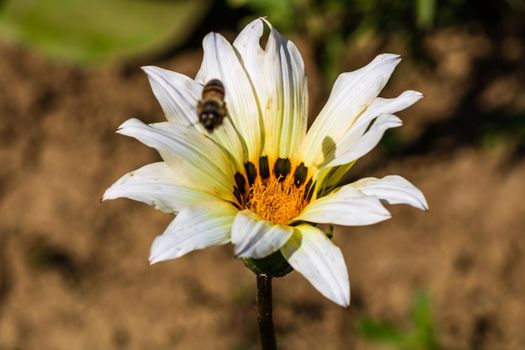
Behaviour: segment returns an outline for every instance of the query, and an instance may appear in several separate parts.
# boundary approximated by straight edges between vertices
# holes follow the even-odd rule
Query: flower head
[[[292,268],[303,274],[319,292],[344,307],[350,303],[350,289],[346,266],[341,251],[316,224],[328,224],[358,226],[376,223],[391,218],[384,204],[405,203],[424,210],[428,207],[422,193],[403,177],[366,178],[343,186],[337,186],[344,175],[358,159],[375,147],[387,129],[400,126],[402,121],[393,114],[417,102],[423,95],[414,91],[407,91],[392,99],[377,97],[400,60],[399,56],[390,54],[379,55],[364,68],[339,75],[326,104],[307,133],[307,81],[301,56],[295,45],[283,37],[265,20],[257,19],[246,26],[231,45],[221,34],[211,33],[203,39],[204,55],[202,65],[195,79],[156,67],[143,67],[168,121],[147,125],[136,119],[131,119],[122,124],[116,132],[135,138],[158,151],[164,161],[147,165],[123,176],[105,192],[103,200],[126,197],[147,203],[164,212],[177,214],[170,225],[152,244],[150,262],[154,263],[179,257],[191,251],[232,242],[237,256],[256,272],[282,276]],[[211,130],[199,123],[196,110],[204,85],[213,79],[218,79],[224,86],[228,114],[219,126]],[[271,29],[265,49],[259,44],[265,24]],[[284,270],[274,269],[273,263],[283,265]]]

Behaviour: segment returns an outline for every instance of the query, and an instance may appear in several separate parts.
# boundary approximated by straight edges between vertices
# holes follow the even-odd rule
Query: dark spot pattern
[[[290,172],[291,168],[291,163],[289,159],[287,158],[278,158],[275,163],[274,168],[274,173],[276,177],[280,182],[284,181]]]
[[[264,157],[260,157],[259,162],[259,172],[262,179],[266,179],[270,177],[270,172],[268,158],[267,156],[262,156]]]
[[[249,161],[245,163],[245,168],[248,180],[249,185],[253,185],[257,176],[257,171],[255,166],[251,161],[250,163]]]
[[[294,176],[294,184],[298,187],[302,185],[305,181],[307,177],[308,173],[308,168],[303,164],[305,163],[300,163],[298,167],[295,169]]]
[[[246,180],[244,176],[241,173],[237,172],[234,176],[236,186],[242,195],[244,195],[246,192]]]

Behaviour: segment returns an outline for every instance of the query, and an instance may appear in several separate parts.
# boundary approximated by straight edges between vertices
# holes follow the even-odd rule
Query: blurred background
[[[157,160],[159,155],[136,141],[113,134],[119,124],[131,116],[150,122],[164,120],[140,66],[148,63],[194,76],[200,66],[202,36],[216,30],[231,40],[244,25],[258,16],[268,16],[274,25],[297,44],[303,56],[309,80],[311,120],[321,108],[338,73],[359,68],[384,51],[403,55],[403,60],[381,96],[392,97],[409,88],[423,92],[427,98],[400,114],[405,126],[388,132],[380,146],[353,168],[347,180],[400,173],[424,191],[431,209],[425,213],[403,206],[392,207],[393,219],[376,226],[336,230],[334,239],[344,252],[352,285],[352,305],[346,310],[321,297],[297,272],[274,282],[275,323],[281,349],[525,349],[525,205],[525,2],[518,0],[324,0],[188,0],[1,0],[0,11],[0,349],[259,349],[254,303],[255,277],[235,259],[230,245],[196,252],[174,261],[149,267],[147,261],[151,240],[165,228],[171,217],[139,203],[126,200],[98,203],[103,191],[125,172]]]

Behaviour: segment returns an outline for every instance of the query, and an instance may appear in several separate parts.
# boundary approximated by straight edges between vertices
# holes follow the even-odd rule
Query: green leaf
[[[431,314],[431,301],[429,295],[423,292],[420,292],[414,297],[411,310],[411,316],[413,327],[413,337],[415,345],[419,348],[429,350],[435,350],[439,349],[439,345]]]
[[[390,345],[393,349],[404,350],[437,350],[440,348],[436,332],[433,323],[431,315],[431,301],[429,295],[423,292],[419,292],[413,297],[410,313],[411,326],[408,330],[404,330],[384,321],[368,318],[362,319],[357,325],[358,333],[367,340],[374,342]]]
[[[168,44],[172,47],[184,41],[198,25],[210,4],[210,0],[179,1],[124,0],[7,0],[1,9],[0,16],[0,36],[10,40],[34,47],[48,55],[63,59],[91,63],[111,61],[157,50]]]
[[[332,239],[333,238],[334,230],[334,225],[330,224],[328,225],[328,229],[326,233],[326,234],[329,239]]]
[[[357,327],[358,333],[366,339],[372,341],[385,343],[395,345],[400,345],[403,343],[405,336],[401,330],[393,325],[389,323],[369,318],[365,318],[358,322]]]
[[[417,0],[417,5],[416,9],[417,13],[417,19],[418,25],[422,28],[429,28],[432,26],[434,19],[435,4],[435,0]]]

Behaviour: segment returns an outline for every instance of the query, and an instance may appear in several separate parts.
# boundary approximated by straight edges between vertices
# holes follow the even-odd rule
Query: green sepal
[[[280,251],[277,251],[262,259],[242,258],[241,260],[245,266],[253,272],[258,275],[265,275],[273,277],[283,277],[294,270],[282,255]]]
[[[329,223],[328,231],[327,229],[326,236],[331,240],[333,238],[334,230],[334,225],[330,224]]]

